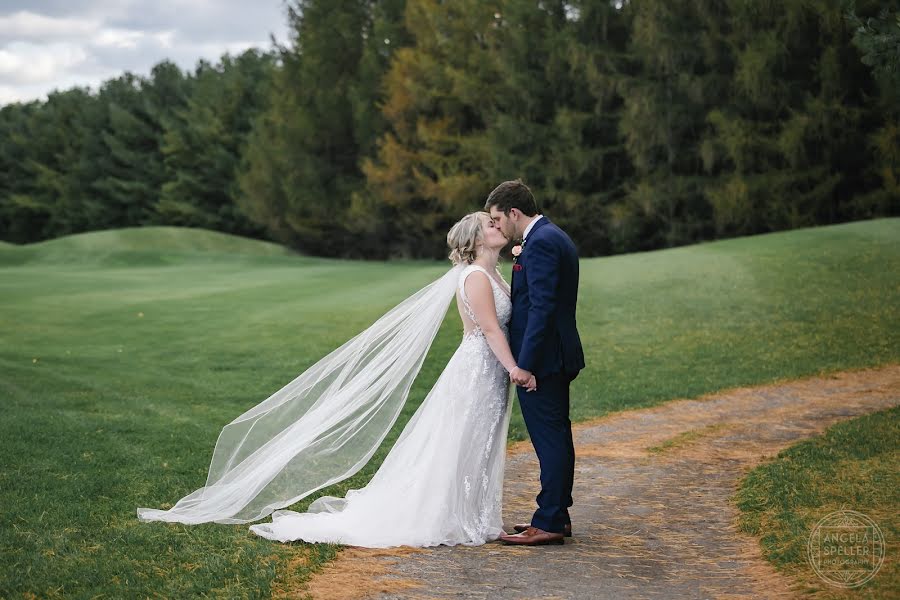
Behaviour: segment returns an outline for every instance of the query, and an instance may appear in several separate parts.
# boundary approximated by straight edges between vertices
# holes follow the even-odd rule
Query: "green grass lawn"
[[[799,443],[779,453],[775,459],[751,471],[742,481],[735,499],[742,512],[740,523],[741,529],[760,538],[765,556],[781,570],[793,576],[803,584],[803,594],[818,593],[816,597],[874,599],[896,597],[900,587],[900,567],[893,552],[900,532],[900,499],[897,494],[900,484],[900,406],[836,424],[820,436]],[[807,545],[812,531],[819,520],[837,510],[854,510],[870,518],[880,529],[888,545],[884,561],[873,578],[858,588],[843,589],[828,585],[815,574],[807,559]],[[872,571],[864,568],[866,576]]]
[[[335,553],[334,546],[273,543],[251,534],[245,526],[140,523],[135,508],[167,506],[204,484],[213,446],[222,427],[358,332],[398,302],[444,273],[450,264],[417,261],[370,263],[296,257],[279,246],[212,232],[175,228],[147,228],[88,233],[22,247],[0,244],[0,395],[6,413],[0,423],[0,597],[189,596],[265,597],[286,578],[299,578]],[[900,219],[884,219],[583,261],[578,318],[588,367],[573,384],[573,420],[723,389],[834,370],[898,362],[900,353]],[[456,347],[461,334],[459,318],[452,306],[398,423],[374,461],[358,475],[322,493],[339,493],[365,483]],[[308,566],[286,575],[285,564],[299,553],[309,553]],[[510,439],[523,439],[525,430],[517,409],[511,425]]]

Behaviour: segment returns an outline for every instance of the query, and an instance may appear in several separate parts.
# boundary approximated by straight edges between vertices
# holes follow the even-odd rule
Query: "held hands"
[[[510,372],[510,378],[512,382],[518,386],[525,387],[527,392],[535,391],[537,388],[536,377],[530,372],[515,366]]]

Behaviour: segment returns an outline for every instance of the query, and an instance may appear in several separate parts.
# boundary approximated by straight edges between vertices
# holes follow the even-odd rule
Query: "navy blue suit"
[[[577,251],[569,236],[544,216],[534,224],[525,241],[522,252],[513,267],[512,284],[512,314],[509,328],[511,349],[519,367],[532,372],[536,377],[538,388],[534,393],[517,386],[517,392],[525,423],[539,460],[541,471],[541,491],[537,498],[538,508],[531,520],[532,526],[551,532],[562,532],[565,524],[569,523],[568,507],[572,505],[572,491],[575,459],[569,411],[569,384],[585,366],[583,351],[575,320],[579,271]]]

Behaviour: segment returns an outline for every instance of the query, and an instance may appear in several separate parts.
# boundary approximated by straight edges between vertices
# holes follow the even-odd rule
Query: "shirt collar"
[[[526,229],[523,234],[523,244],[525,241],[529,233],[535,225],[543,216],[542,214],[538,214],[535,219],[531,221],[531,222]]]

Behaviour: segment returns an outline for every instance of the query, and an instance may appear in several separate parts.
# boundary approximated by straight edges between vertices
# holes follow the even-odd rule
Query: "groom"
[[[537,211],[535,200],[529,188],[520,180],[503,182],[490,193],[485,206],[495,224],[508,239],[521,240],[521,251],[514,261],[512,279],[512,314],[509,328],[511,349],[518,365],[509,375],[515,384],[524,420],[539,461],[541,490],[537,498],[538,507],[529,524],[515,525],[518,534],[499,537],[506,544],[530,545],[563,544],[565,536],[571,536],[571,522],[567,510],[571,506],[575,458],[569,414],[569,384],[585,366],[583,352],[575,321],[579,266],[576,247],[566,233]],[[538,389],[529,393],[526,387],[532,375],[536,377]]]

